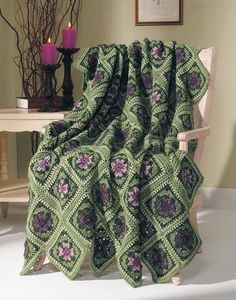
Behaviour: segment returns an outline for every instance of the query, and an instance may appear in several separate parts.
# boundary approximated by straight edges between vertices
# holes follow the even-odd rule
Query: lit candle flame
[[[70,21],[68,25],[70,29],[72,26]]]
[[[51,42],[51,38],[49,36],[48,41],[49,45]]]

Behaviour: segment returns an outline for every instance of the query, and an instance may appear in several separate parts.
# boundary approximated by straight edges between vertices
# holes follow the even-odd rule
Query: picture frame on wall
[[[183,0],[135,0],[135,26],[145,26],[166,25],[183,25]]]

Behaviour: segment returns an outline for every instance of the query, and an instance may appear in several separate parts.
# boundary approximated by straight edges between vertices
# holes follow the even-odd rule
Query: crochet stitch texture
[[[46,127],[46,132],[37,152],[31,160],[29,168],[30,195],[25,244],[25,262],[21,275],[29,272],[40,257],[45,253],[50,261],[70,279],[77,277],[82,263],[88,254],[92,270],[99,275],[115,261],[122,276],[131,285],[137,288],[142,282],[142,265],[145,264],[151,273],[154,282],[165,282],[191,261],[201,244],[201,240],[189,221],[188,214],[196,192],[204,178],[188,153],[178,150],[177,133],[194,129],[193,108],[206,92],[209,76],[198,56],[201,49],[173,42],[151,41],[146,39],[142,42],[136,41],[129,46],[121,45],[101,45],[83,50],[74,65],[84,72],[83,96],[76,102],[72,111],[61,121],[56,121]]]

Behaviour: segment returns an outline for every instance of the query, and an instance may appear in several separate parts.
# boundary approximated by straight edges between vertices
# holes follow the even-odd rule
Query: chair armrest
[[[179,133],[177,136],[177,140],[180,142],[187,142],[191,140],[203,138],[209,135],[210,133],[210,127],[208,126],[200,128],[196,129],[195,129],[188,131]]]

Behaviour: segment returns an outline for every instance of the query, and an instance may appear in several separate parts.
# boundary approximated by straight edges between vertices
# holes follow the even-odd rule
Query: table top
[[[62,119],[67,113],[68,115],[68,111],[50,112],[40,112],[36,110],[38,109],[31,109],[13,108],[2,108],[4,109],[0,109],[0,120],[14,120],[18,119],[18,120],[22,119],[27,120],[33,120],[37,119],[44,120],[51,120]]]

